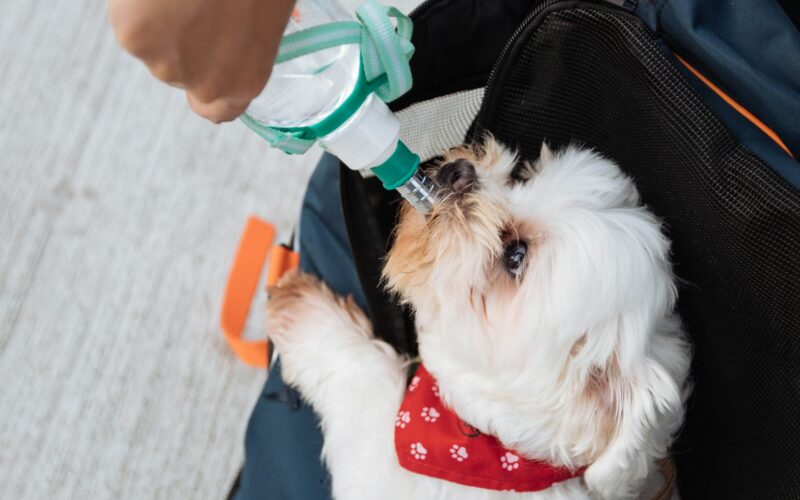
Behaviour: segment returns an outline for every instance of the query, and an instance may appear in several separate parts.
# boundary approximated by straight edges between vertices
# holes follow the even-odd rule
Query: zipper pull
[[[637,5],[637,0],[606,0],[606,2],[613,4],[626,10],[632,13],[636,9]]]

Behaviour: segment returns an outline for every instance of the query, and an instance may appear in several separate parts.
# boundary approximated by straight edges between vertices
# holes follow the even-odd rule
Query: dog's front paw
[[[267,333],[281,359],[282,374],[285,381],[299,389],[303,396],[320,410],[324,402],[325,387],[335,384],[333,374],[342,375],[342,360],[359,359],[362,364],[369,355],[363,351],[376,351],[369,321],[352,299],[337,296],[315,276],[293,272],[283,277],[274,287],[270,287],[267,308]],[[392,348],[376,349],[384,354]]]
[[[368,320],[351,298],[338,297],[323,283],[313,275],[292,271],[279,280],[277,284],[268,289],[269,297],[267,305],[267,334],[280,354],[284,354],[287,350],[304,343],[318,344],[322,342],[330,343],[332,336],[367,335],[371,330]]]
[[[269,299],[267,303],[267,335],[280,353],[292,344],[302,340],[308,333],[304,327],[308,315],[322,303],[332,300],[331,294],[327,289],[315,276],[292,270],[285,274],[275,285],[268,288]]]

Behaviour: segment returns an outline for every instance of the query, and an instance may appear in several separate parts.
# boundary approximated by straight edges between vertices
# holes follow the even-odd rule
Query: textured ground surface
[[[246,419],[266,375],[236,362],[218,333],[218,311],[227,271],[247,215],[253,212],[276,223],[285,236],[298,212],[305,181],[317,156],[287,158],[275,152],[238,122],[215,127],[190,114],[181,93],[155,82],[144,68],[118,48],[106,20],[103,0],[1,0],[0,9],[0,384],[0,498],[220,498],[225,494],[242,459],[242,442]],[[259,306],[249,320],[250,335],[261,335]],[[414,1],[397,2],[407,9]]]

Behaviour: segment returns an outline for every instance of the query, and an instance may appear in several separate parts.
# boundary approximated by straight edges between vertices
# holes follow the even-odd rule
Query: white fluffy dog
[[[555,155],[544,145],[538,162],[520,164],[515,155],[489,137],[483,146],[449,151],[434,175],[441,186],[440,201],[428,216],[405,206],[384,270],[385,281],[415,312],[421,361],[437,385],[432,387],[441,405],[425,407],[423,413],[399,412],[406,393],[409,362],[373,335],[369,321],[350,299],[340,298],[310,275],[290,274],[269,292],[268,333],[282,359],[284,379],[297,388],[320,416],[324,439],[323,457],[332,475],[335,499],[645,498],[660,478],[656,462],[667,456],[672,437],[681,424],[690,354],[679,321],[673,312],[676,294],[667,241],[656,218],[642,206],[632,181],[612,162],[589,151],[571,147]],[[468,430],[461,438],[482,437],[500,442],[487,445],[493,456],[476,457],[457,441],[450,447],[447,436],[419,435],[408,449],[398,444],[406,423],[417,423],[432,432],[439,417],[450,410]],[[504,481],[523,469],[514,464],[526,461],[569,474],[543,487],[519,489]],[[477,488],[470,473],[458,476],[458,469],[477,462],[498,489]],[[408,470],[415,459],[434,473]]]

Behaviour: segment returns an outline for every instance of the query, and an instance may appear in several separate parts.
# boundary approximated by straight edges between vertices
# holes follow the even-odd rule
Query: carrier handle
[[[223,299],[220,320],[220,326],[226,340],[234,354],[245,364],[258,368],[268,368],[270,355],[268,340],[247,340],[242,337],[252,301],[265,261],[269,255],[269,266],[267,276],[267,286],[273,286],[285,272],[299,266],[299,254],[284,245],[271,246],[276,233],[274,226],[255,216],[249,216],[229,274]]]

